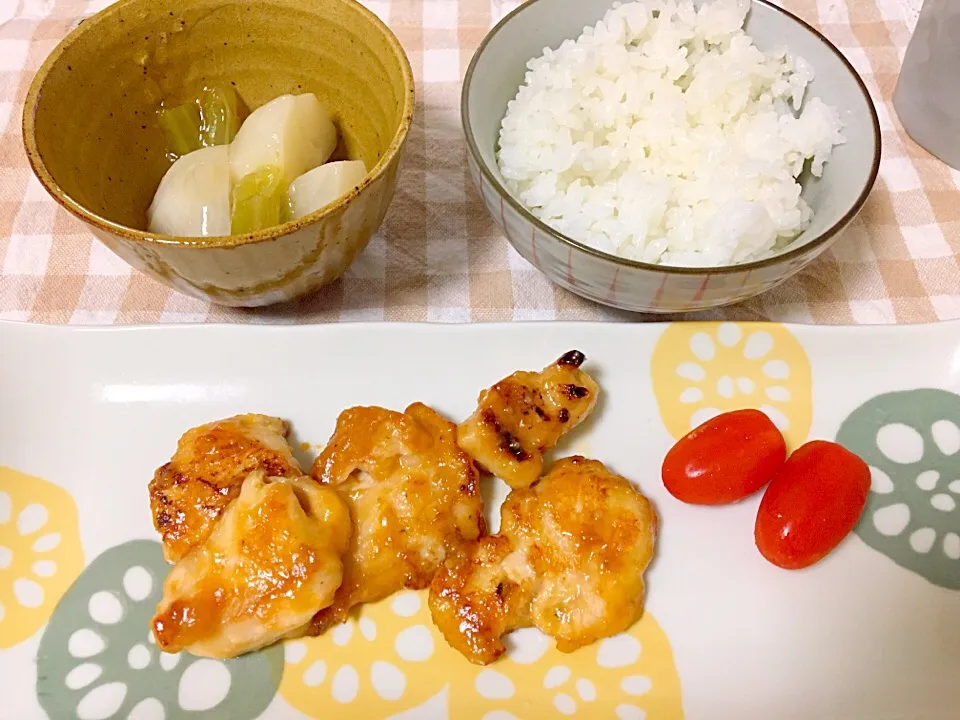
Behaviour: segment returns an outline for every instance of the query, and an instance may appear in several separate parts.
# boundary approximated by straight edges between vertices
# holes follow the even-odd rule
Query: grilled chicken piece
[[[259,469],[244,479],[239,496],[225,511],[211,533],[172,569],[164,584],[164,595],[151,624],[158,647],[167,652],[186,650],[195,655],[216,658],[230,658],[272,644],[282,638],[300,635],[307,629],[315,613],[332,602],[342,579],[342,556],[348,546],[351,533],[349,510],[337,492],[309,478],[269,478]]]
[[[658,519],[649,501],[624,478],[612,473],[597,461],[575,457],[559,460],[548,475],[529,488],[513,490],[501,506],[501,528],[498,534],[480,539],[450,557],[431,583],[429,602],[433,620],[452,647],[476,664],[489,664],[505,651],[500,637],[515,628],[534,626],[556,639],[558,651],[571,652],[598,639],[617,634],[632,625],[642,614],[644,597],[643,573],[653,556]]]
[[[257,414],[245,414],[221,420],[189,430],[179,440],[177,449],[170,462],[158,468],[149,486],[151,507],[155,526],[162,536],[164,555],[168,562],[175,563],[207,538],[224,509],[236,498],[246,477],[257,468],[262,468],[267,475],[279,477],[296,477],[303,474],[286,440],[289,425],[281,419]]]
[[[568,352],[541,372],[518,371],[480,393],[477,410],[457,430],[457,442],[483,468],[502,479],[513,488],[526,488],[537,480],[543,472],[543,454],[554,447],[560,438],[584,420],[595,406],[599,391],[597,383],[580,368],[585,359],[583,353],[575,350]]]
[[[426,405],[415,403],[401,413],[375,407],[356,407],[345,410],[339,417],[334,434],[311,468],[312,477],[338,490],[349,504],[354,530],[349,551],[344,558],[344,579],[332,606],[318,614],[313,629],[316,634],[344,620],[352,606],[385,598],[403,588],[425,589],[451,550],[465,541],[476,539],[484,530],[478,472],[470,459],[455,443],[455,426]]]

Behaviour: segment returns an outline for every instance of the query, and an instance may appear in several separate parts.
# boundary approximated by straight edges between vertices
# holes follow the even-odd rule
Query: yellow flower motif
[[[745,408],[756,408],[765,412],[784,434],[789,449],[794,449],[807,439],[812,419],[812,386],[810,362],[802,346],[795,336],[782,325],[767,323],[675,323],[667,327],[656,344],[651,362],[653,388],[662,419],[671,435],[678,439],[700,424],[720,413]]]
[[[381,719],[418,708],[431,716],[446,702],[448,716],[460,720],[534,720],[571,715],[652,720],[683,720],[680,684],[668,639],[648,612],[631,630],[568,654],[557,652],[553,640],[532,629],[518,630],[506,637],[508,653],[487,668],[473,665],[449,647],[431,622],[426,592],[405,591],[382,602],[361,607],[361,614],[317,637],[292,640],[285,643],[286,663],[279,693],[286,702],[309,717],[318,719],[359,718]]]
[[[532,629],[519,630],[506,638],[508,654],[484,669],[461,661],[446,668],[446,676],[451,678],[449,716],[458,720],[535,720],[573,716],[587,718],[619,718],[623,720],[682,720],[683,714],[680,683],[668,639],[648,611],[629,631],[567,654],[556,651],[553,640]]]
[[[360,614],[316,637],[287,641],[285,645],[286,663],[279,693],[291,705],[309,717],[327,720],[338,718],[384,718],[418,706],[441,691],[447,682],[451,665],[467,663],[448,646],[432,625],[425,592],[404,591],[380,602],[362,606]]]
[[[70,494],[58,486],[38,478],[29,476],[5,467],[0,467],[0,649],[14,646],[33,635],[49,618],[62,595],[82,570],[84,564],[79,535],[77,508]]]

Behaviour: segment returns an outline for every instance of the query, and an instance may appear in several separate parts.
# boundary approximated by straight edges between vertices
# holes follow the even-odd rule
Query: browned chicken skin
[[[455,426],[426,405],[415,403],[401,413],[375,407],[356,407],[345,410],[339,417],[333,436],[310,470],[313,477],[339,491],[350,507],[354,530],[349,550],[344,557],[344,578],[333,605],[316,616],[313,631],[318,633],[344,620],[353,605],[380,600],[403,588],[425,588],[452,549],[482,534],[483,522],[478,473],[471,460],[455,442]]]
[[[158,468],[149,486],[151,507],[155,526],[162,537],[164,556],[171,563],[179,561],[193,547],[206,539],[223,511],[239,495],[241,484],[252,471],[261,468],[272,477],[296,477],[303,474],[286,440],[288,429],[287,423],[277,418],[255,414],[245,414],[221,420],[189,430],[179,440],[177,449],[170,462]]]
[[[575,350],[567,353],[541,372],[518,371],[480,393],[477,411],[457,428],[457,442],[482,467],[514,488],[528,487],[539,478],[543,470],[543,454],[554,447],[560,438],[584,420],[595,406],[599,391],[597,383],[580,368],[585,359],[581,352]]]
[[[632,625],[642,615],[644,596],[643,572],[652,558],[657,530],[657,517],[648,500],[623,477],[613,474],[597,461],[575,457],[559,460],[548,475],[529,488],[513,490],[501,506],[501,528],[498,534],[471,543],[449,558],[431,583],[429,601],[433,620],[452,647],[476,664],[489,664],[505,651],[500,637],[514,628],[534,626],[557,640],[558,651],[570,652],[601,638],[617,634]]]
[[[159,648],[168,652],[187,650],[195,655],[225,659],[260,648],[284,638],[304,633],[316,612],[332,602],[342,579],[342,556],[348,546],[351,533],[349,509],[337,492],[305,476],[297,478],[268,478],[261,469],[244,479],[238,498],[224,511],[212,532],[172,569],[164,584],[164,595],[151,625]]]

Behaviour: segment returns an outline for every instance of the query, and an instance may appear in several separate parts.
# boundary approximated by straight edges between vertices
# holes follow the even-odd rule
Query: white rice
[[[614,6],[595,27],[530,61],[523,86],[509,105],[501,126],[498,163],[509,190],[542,221],[572,238],[608,253],[646,262],[688,266],[725,266],[766,257],[803,231],[813,218],[796,179],[808,162],[811,174],[819,176],[835,145],[844,142],[839,114],[817,98],[802,100],[814,72],[805,60],[778,52],[761,52],[742,29],[750,0],[715,0],[696,10],[690,0],[643,0]]]

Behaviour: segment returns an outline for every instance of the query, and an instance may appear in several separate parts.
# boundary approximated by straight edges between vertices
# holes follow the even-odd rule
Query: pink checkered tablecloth
[[[584,301],[552,285],[514,251],[496,229],[469,180],[459,118],[460,80],[473,52],[492,25],[517,4],[514,0],[363,0],[395,31],[409,55],[418,85],[418,107],[408,143],[397,195],[381,231],[341,280],[300,303],[256,310],[225,309],[177,294],[127,266],[96,241],[81,224],[49,198],[30,172],[22,146],[20,119],[29,81],[45,57],[77,22],[108,4],[109,0],[0,0],[0,318],[50,323],[260,322],[283,323],[347,320],[474,321],[546,319],[623,319],[626,315]],[[700,315],[704,319],[757,319],[825,323],[914,323],[960,317],[960,175],[930,156],[907,137],[897,119],[891,101],[903,53],[916,18],[920,0],[782,0],[782,4],[816,26],[843,51],[863,77],[878,108],[883,139],[883,159],[877,184],[862,213],[827,254],[778,289],[738,306]]]

